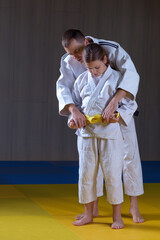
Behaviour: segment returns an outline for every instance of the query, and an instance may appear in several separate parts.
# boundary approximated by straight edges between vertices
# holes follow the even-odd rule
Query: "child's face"
[[[89,63],[84,62],[86,63],[85,64],[88,70],[93,76],[97,77],[104,73],[105,72],[107,68],[106,63],[107,63],[107,59],[105,55],[103,62],[102,60],[96,60]]]

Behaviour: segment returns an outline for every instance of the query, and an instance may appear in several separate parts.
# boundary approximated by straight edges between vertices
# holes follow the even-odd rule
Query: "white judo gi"
[[[123,149],[124,144],[119,122],[109,124],[100,122],[95,124],[90,124],[85,127],[79,129],[75,132],[78,136],[79,168],[79,202],[85,204],[96,200],[97,197],[96,182],[99,164],[100,163],[105,181],[106,185],[107,199],[110,204],[119,204],[123,202],[122,175],[124,150]],[[87,71],[81,74],[75,82],[73,90],[73,98],[74,102],[81,112],[89,116],[93,116],[96,114],[101,114],[109,101],[116,91],[118,85],[123,75],[109,66],[108,67],[104,74],[99,78],[92,77],[91,73]],[[128,125],[133,115],[137,108],[136,102],[128,98],[123,98],[117,110],[121,114],[122,110],[122,118],[126,125]]]
[[[121,130],[123,135],[124,141],[124,147],[125,149],[123,174],[124,186],[125,193],[130,196],[137,196],[143,194],[143,184],[141,164],[139,155],[139,151],[137,141],[136,131],[135,130],[134,120],[133,117],[128,125],[124,123],[121,124]],[[94,38],[89,36],[94,42],[99,44],[103,46],[107,53],[110,61],[115,67],[118,70],[123,74],[121,81],[117,87],[117,89],[120,88],[128,92],[128,96],[135,98],[138,90],[139,80],[139,76],[131,59],[129,55],[125,51],[118,43]],[[57,90],[57,96],[59,103],[59,112],[61,115],[68,116],[69,114],[65,107],[68,104],[74,103],[71,92],[75,81],[78,76],[86,70],[85,65],[79,62],[70,55],[66,54],[61,58],[60,76],[56,84]],[[100,169],[98,174],[97,183],[97,196],[103,196],[103,177]]]

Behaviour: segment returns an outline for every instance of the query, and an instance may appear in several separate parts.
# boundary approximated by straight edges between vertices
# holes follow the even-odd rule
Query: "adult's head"
[[[67,53],[73,56],[77,61],[82,62],[82,52],[85,46],[89,43],[87,39],[85,39],[85,37],[81,31],[76,29],[70,29],[66,31],[65,32],[62,37],[62,45]]]
[[[99,76],[105,72],[107,68],[107,63],[109,63],[107,54],[104,48],[98,44],[94,43],[90,43],[92,44],[88,44],[83,50],[82,55],[82,59],[85,64],[87,68],[91,73],[93,75],[97,77],[98,76]]]

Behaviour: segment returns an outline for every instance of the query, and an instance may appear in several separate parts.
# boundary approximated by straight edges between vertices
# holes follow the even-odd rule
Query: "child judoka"
[[[122,76],[120,72],[114,70],[110,67],[105,50],[100,45],[93,43],[85,47],[82,54],[84,62],[88,70],[80,75],[75,82],[73,90],[73,99],[75,104],[86,117],[88,123],[86,127],[79,128],[76,132],[78,136],[79,168],[79,202],[85,205],[85,214],[83,218],[74,222],[73,224],[79,226],[93,222],[93,202],[97,199],[96,184],[99,163],[99,161],[102,169],[106,185],[107,199],[110,204],[112,204],[113,210],[113,220],[112,229],[118,229],[123,228],[124,224],[121,215],[121,204],[123,201],[122,179],[121,178],[123,166],[123,158],[124,154],[122,133],[121,133],[119,121],[124,121],[126,125],[129,123],[137,107],[136,101],[126,98],[122,99],[116,111],[121,115],[117,119],[114,114],[110,119],[110,123],[103,122],[101,115],[108,102],[115,93]],[[70,128],[75,128],[74,122],[70,115],[69,124]]]

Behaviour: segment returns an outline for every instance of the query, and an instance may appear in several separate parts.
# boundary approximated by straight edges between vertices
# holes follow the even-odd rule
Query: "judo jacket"
[[[130,57],[124,49],[117,43],[112,41],[108,41],[101,39],[97,39],[90,36],[88,37],[93,40],[93,42],[101,45],[106,51],[111,64],[113,64],[116,69],[117,70],[121,72],[122,76],[121,80],[116,88],[120,88],[128,92],[128,96],[133,99],[135,99],[138,89],[139,83],[139,79],[140,79],[135,67]],[[69,112],[64,107],[68,104],[74,103],[72,97],[72,90],[74,83],[78,76],[86,70],[86,68],[84,64],[79,62],[71,56],[67,54],[61,57],[60,76],[56,84],[57,97],[59,102],[59,111],[60,115],[68,116]]]
[[[114,94],[115,94],[117,87],[121,81],[123,77],[121,73],[112,69],[109,65],[104,74],[99,78],[95,82],[95,79],[89,71],[86,71],[79,76],[75,82],[73,87],[72,98],[75,104],[80,111],[84,114],[89,116],[93,116],[96,114],[102,114],[106,106],[111,99]],[[117,139],[117,136],[119,136],[120,128],[119,123],[111,123],[101,122],[94,124],[90,124],[85,127],[78,129],[76,133],[78,136],[87,137],[96,137],[108,139]],[[131,99],[127,97],[122,99],[119,103],[117,110],[120,114],[121,118],[125,125],[128,125],[133,115],[137,108],[137,104],[135,100],[131,100]]]

